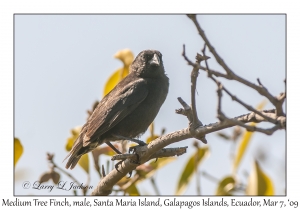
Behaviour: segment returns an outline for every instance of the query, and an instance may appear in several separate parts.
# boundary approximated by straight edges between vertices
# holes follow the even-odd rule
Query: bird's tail
[[[85,154],[85,152],[83,152],[83,137],[85,133],[84,130],[85,130],[84,127],[85,127],[84,125],[78,137],[74,143],[72,148],[71,150],[64,160],[68,159],[68,161],[65,167],[67,170],[68,168],[72,169],[74,168],[83,154]]]
[[[72,169],[76,166],[78,162],[81,157],[81,154],[80,156],[73,154],[72,155],[71,153],[70,158],[69,155],[65,158],[68,158],[69,156],[69,158],[67,163],[65,167],[66,167],[67,170],[69,168]]]

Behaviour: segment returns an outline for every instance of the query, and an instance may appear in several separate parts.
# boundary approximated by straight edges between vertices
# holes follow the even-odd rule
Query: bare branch
[[[200,127],[198,126],[203,126],[202,122],[199,119],[197,113],[195,95],[196,89],[197,79],[199,72],[200,63],[201,61],[205,61],[210,58],[210,57],[203,55],[203,56],[197,53],[196,58],[196,62],[194,63],[190,61],[187,57],[185,53],[185,45],[183,45],[183,50],[182,54],[184,58],[188,63],[188,64],[193,66],[193,68],[191,74],[191,107],[188,107],[180,101],[184,101],[180,98],[178,98],[179,102],[184,106],[185,111],[180,110],[176,110],[177,113],[181,113],[181,114],[185,113],[189,120],[189,126],[191,130],[191,133],[195,134],[194,133],[195,128]],[[193,135],[195,138],[200,140],[204,143],[206,144],[207,142],[205,136],[199,136]]]
[[[191,109],[191,107],[180,97],[177,98],[179,102],[180,102],[183,107],[183,109],[178,109],[174,111],[178,114],[181,114],[186,116],[188,118],[189,122],[193,122],[193,115]]]
[[[213,54],[217,62],[223,67],[227,74],[227,79],[230,79],[238,81],[243,84],[252,88],[262,95],[266,97],[275,107],[277,111],[277,115],[279,116],[283,116],[285,115],[282,110],[282,104],[277,100],[278,99],[271,94],[268,91],[259,81],[260,85],[256,85],[241,77],[237,75],[228,67],[224,61],[218,54],[214,48],[209,41],[200,25],[197,20],[195,15],[188,15],[188,16],[193,22],[197,29],[199,34],[202,38],[212,54]],[[219,76],[223,76],[225,75],[219,74]]]
[[[233,101],[237,101],[239,103],[243,106],[250,111],[251,111],[265,118],[266,120],[275,124],[277,123],[277,121],[273,119],[268,117],[269,116],[265,116],[260,112],[249,105],[245,103],[232,94],[222,85],[221,84],[218,80],[216,80],[210,72],[207,61],[205,61],[206,67],[208,73],[208,77],[209,77],[217,84],[218,88],[218,95],[219,99],[218,104],[218,114],[220,111],[220,107],[221,103],[220,99],[221,95],[222,95],[220,91],[223,90],[231,97]],[[202,51],[205,56],[205,54],[206,44],[204,47]],[[260,84],[259,78],[258,81]]]
[[[273,128],[265,129],[254,126],[250,126],[236,120],[232,119],[230,119],[226,118],[226,120],[230,121],[235,124],[245,128],[248,130],[246,131],[257,131],[263,133],[267,135],[271,135],[276,131],[281,128],[279,124],[272,127]]]
[[[232,118],[229,118],[232,120],[224,120],[220,122],[214,123],[200,127],[197,129],[195,131],[201,134],[201,133],[205,133],[206,134],[221,130],[225,128],[231,127],[237,125],[235,121],[238,121],[245,124],[246,123],[253,122],[258,123],[267,121],[262,117],[259,115],[252,112],[251,113]],[[280,116],[279,118],[276,114],[276,109],[271,109],[273,110],[268,110],[260,111],[265,115],[272,118],[277,120],[279,122],[275,123],[279,126],[277,130],[281,129],[285,129],[286,125],[286,117]]]

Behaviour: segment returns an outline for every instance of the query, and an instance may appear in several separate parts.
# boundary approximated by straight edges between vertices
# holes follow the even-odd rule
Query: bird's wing
[[[83,145],[86,146],[94,140],[90,138],[95,134],[101,135],[113,127],[125,117],[133,111],[146,97],[148,93],[147,85],[146,81],[142,79],[137,80],[132,82],[126,85],[125,87],[115,89],[118,91],[111,92],[110,95],[101,101],[89,119],[86,125],[86,131],[85,135],[83,139]]]

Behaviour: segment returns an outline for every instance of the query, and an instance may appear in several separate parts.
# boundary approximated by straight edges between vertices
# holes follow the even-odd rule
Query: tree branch
[[[264,96],[275,106],[277,113],[278,116],[283,116],[285,115],[282,108],[282,102],[277,99],[277,97],[275,97],[271,94],[269,92],[258,80],[259,85],[256,85],[241,77],[237,75],[228,67],[224,61],[219,55],[209,41],[200,25],[197,20],[195,15],[187,15],[193,22],[197,29],[200,36],[201,36],[205,43],[208,47],[210,51],[214,56],[219,65],[223,67],[227,74],[226,78],[231,80],[235,80],[255,90],[259,93]],[[223,76],[224,78],[224,75],[220,74],[218,74],[218,76]]]
[[[140,158],[140,165],[148,161],[154,153],[173,143],[192,138],[189,128],[185,128],[162,136],[152,141],[148,145],[136,147],[136,152]],[[128,173],[136,168],[139,164],[133,163],[130,159],[126,159],[120,164],[118,168],[119,172],[115,169],[113,170],[102,179],[92,193],[92,195],[109,195],[112,191],[113,186],[123,177]],[[195,131],[199,136],[203,136],[207,134],[227,128],[231,127],[236,125],[236,121],[243,123],[255,122],[257,123],[261,122],[266,121],[263,117],[253,112],[247,114],[219,122],[213,123],[202,127],[198,127]],[[286,121],[286,117],[277,117],[275,113],[275,109],[269,110],[261,111],[266,115],[274,119],[278,120],[280,125],[285,125]],[[283,128],[283,126],[278,126],[272,130],[276,131]]]
[[[205,45],[202,51],[204,56],[197,54],[196,58],[196,62],[192,62],[185,54],[185,47],[184,45],[182,55],[189,65],[193,67],[191,74],[191,107],[179,96],[178,100],[184,108],[175,110],[177,114],[185,115],[189,121],[189,127],[159,137],[152,141],[147,145],[135,147],[135,154],[126,154],[114,157],[124,161],[117,165],[117,169],[114,169],[104,177],[100,181],[92,193],[92,195],[109,195],[112,191],[113,187],[120,179],[133,170],[140,164],[142,164],[153,158],[175,155],[182,155],[185,151],[187,147],[179,148],[163,148],[171,144],[194,137],[206,143],[205,135],[217,131],[238,125],[245,128],[250,131],[256,131],[271,135],[277,130],[286,128],[286,117],[282,107],[286,97],[285,92],[276,97],[270,94],[268,90],[264,87],[259,79],[257,80],[259,85],[254,84],[238,76],[229,68],[210,43],[199,24],[195,15],[187,15],[194,23],[200,35],[204,41]],[[196,85],[199,69],[207,71],[208,75],[218,86],[218,102],[217,106],[219,122],[203,126],[197,115],[195,96]],[[231,80],[235,80],[255,90],[259,93],[267,98],[275,107],[275,109],[258,111],[235,96],[220,83],[214,76],[221,77]],[[252,112],[233,118],[227,118],[222,111],[222,94],[223,90],[235,101]],[[207,61],[208,58],[205,54],[205,49],[206,45],[217,61],[225,70],[226,74],[220,73],[214,70],[209,69]],[[269,122],[275,124],[273,127],[266,129],[248,125],[249,121],[257,123],[264,122]],[[200,66],[200,62],[204,60],[207,68]],[[139,158],[137,163],[136,154]]]

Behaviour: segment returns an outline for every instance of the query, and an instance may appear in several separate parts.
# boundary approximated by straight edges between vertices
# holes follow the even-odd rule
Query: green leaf
[[[241,161],[250,142],[251,138],[252,137],[254,132],[246,131],[245,131],[244,135],[237,148],[237,152],[233,163],[233,173],[237,173],[236,172]],[[267,102],[264,100],[258,105],[256,109],[259,110],[263,109]],[[250,122],[250,126],[254,126],[257,124],[252,122],[251,124]]]
[[[234,189],[235,183],[236,182],[233,176],[228,176],[226,177],[222,180],[219,182],[218,187],[216,193],[216,195],[225,196],[232,195],[231,192]]]
[[[260,195],[267,196],[274,195],[274,189],[273,184],[271,180],[262,170],[259,165],[257,161],[255,159],[254,165],[254,169],[252,172],[249,177],[248,184],[246,190],[246,194],[249,195]]]
[[[183,171],[179,180],[175,194],[178,195],[182,194],[185,190],[195,172],[195,166],[198,166],[209,153],[209,150],[207,146],[204,147],[200,148],[199,147],[196,151],[190,158],[185,167]]]
[[[19,139],[15,137],[14,140],[14,167],[18,161],[23,153],[23,149],[24,150],[22,145]]]

